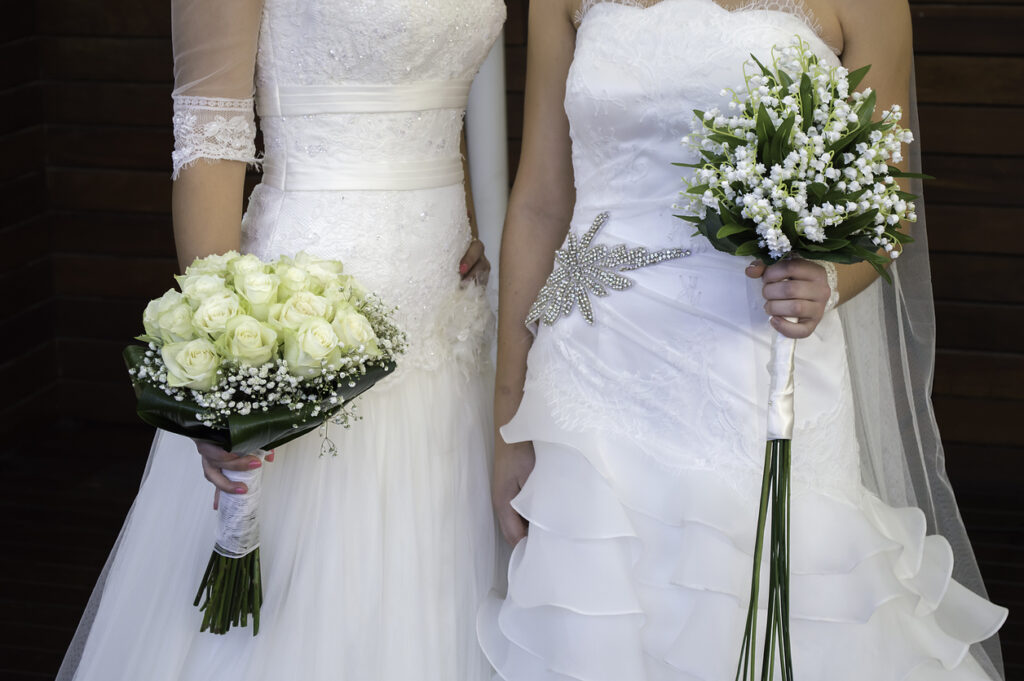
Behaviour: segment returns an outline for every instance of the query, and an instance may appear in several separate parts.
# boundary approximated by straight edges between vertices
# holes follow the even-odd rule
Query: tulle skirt
[[[474,625],[477,608],[493,583],[495,568],[494,525],[489,503],[490,379],[475,369],[470,377],[454,362],[434,371],[405,371],[390,378],[360,398],[357,413],[363,417],[348,429],[330,427],[339,454],[321,457],[321,438],[315,432],[277,449],[274,463],[265,464],[260,520],[264,600],[258,637],[248,628],[234,629],[222,636],[199,632],[201,614],[192,602],[212,547],[217,514],[212,509],[213,488],[203,477],[198,456],[190,440],[160,431],[155,439],[146,476],[59,677],[81,681],[243,681],[475,681],[491,675],[477,644]]]

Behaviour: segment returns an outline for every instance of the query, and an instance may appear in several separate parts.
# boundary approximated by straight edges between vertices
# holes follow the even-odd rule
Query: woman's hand
[[[459,272],[463,281],[467,282],[472,281],[480,285],[486,285],[488,279],[491,266],[484,253],[484,245],[479,239],[474,237],[461,260],[459,266]]]
[[[510,545],[514,546],[527,535],[528,523],[511,505],[512,499],[519,493],[534,467],[535,457],[532,443],[526,442],[506,444],[500,434],[496,435],[494,469],[492,488],[492,501],[503,536]]]
[[[201,457],[204,476],[216,489],[213,508],[218,509],[219,496],[221,492],[232,494],[245,494],[248,490],[244,483],[231,481],[223,473],[223,469],[241,471],[259,468],[262,464],[261,459],[254,455],[239,455],[226,451],[211,443],[200,441],[194,441]],[[274,454],[271,450],[264,459],[273,462]]]
[[[770,324],[784,336],[797,339],[810,336],[822,319],[831,293],[824,268],[811,261],[799,259],[788,259],[766,266],[760,262],[751,263],[746,270],[747,277],[764,279],[763,294],[766,301],[764,309],[771,316]],[[796,318],[795,322],[786,318]]]

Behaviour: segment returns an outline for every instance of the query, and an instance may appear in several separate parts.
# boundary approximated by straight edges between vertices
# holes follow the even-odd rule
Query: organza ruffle
[[[513,552],[506,600],[492,598],[482,609],[477,623],[481,643],[499,678],[514,681],[720,680],[735,675],[749,592],[757,499],[712,470],[667,471],[638,443],[605,434],[599,436],[560,429],[537,393],[528,391],[515,419],[501,431],[508,441],[533,440],[537,465],[513,505],[530,523],[529,535]],[[989,679],[970,655],[970,646],[996,633],[1007,612],[952,581],[953,554],[944,538],[927,535],[923,514],[918,509],[889,507],[865,490],[828,491],[797,485],[792,499],[791,616],[795,666],[801,678],[830,680]]]

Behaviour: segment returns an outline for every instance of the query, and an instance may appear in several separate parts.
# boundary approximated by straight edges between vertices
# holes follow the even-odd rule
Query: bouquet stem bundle
[[[223,635],[233,626],[247,626],[250,616],[253,622],[253,635],[258,634],[260,609],[262,602],[262,583],[259,544],[259,529],[257,511],[261,494],[263,468],[259,467],[248,471],[224,471],[225,476],[234,482],[244,482],[248,487],[246,494],[220,495],[218,535],[194,601],[203,613],[203,617],[200,630]]]
[[[783,681],[792,681],[793,673],[789,626],[790,481],[791,441],[787,439],[777,439],[767,442],[754,556],[754,569],[751,584],[750,599],[736,680],[756,679],[758,613],[759,615],[760,567],[764,555],[765,533],[768,526],[769,574],[765,631],[765,645],[763,650],[760,678],[764,681],[771,679],[777,655]]]

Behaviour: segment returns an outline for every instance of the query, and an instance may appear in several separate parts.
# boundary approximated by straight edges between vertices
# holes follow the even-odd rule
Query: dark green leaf
[[[814,89],[808,74],[804,73],[801,77],[800,92],[801,114],[803,120],[802,125],[802,129],[806,132],[813,123],[813,113],[815,104],[814,99]]]
[[[869,71],[871,67],[869,64],[853,71],[848,74],[847,78],[849,85],[849,89],[851,93],[859,86],[865,76]]]
[[[750,227],[732,223],[734,224],[724,224],[716,233],[716,238],[721,239],[737,234],[752,231]]]
[[[754,239],[745,242],[734,249],[733,254],[737,256],[750,256],[756,254],[760,251],[759,239]]]

